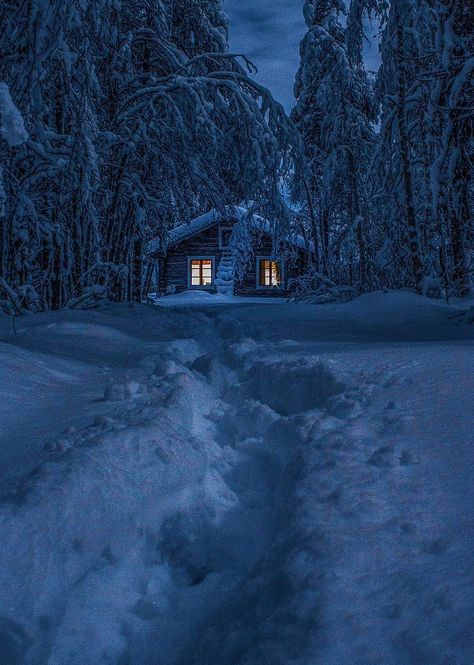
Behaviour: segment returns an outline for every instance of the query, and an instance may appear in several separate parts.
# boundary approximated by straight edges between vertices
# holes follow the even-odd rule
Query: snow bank
[[[212,402],[206,383],[182,364],[196,356],[197,342],[184,340],[170,345],[161,359],[153,358],[153,369],[146,381],[112,384],[105,390],[105,413],[87,428],[71,429],[49,445],[50,456],[7,496],[0,508],[2,539],[0,566],[2,573],[2,609],[1,640],[5,663],[97,664],[119,661],[135,637],[135,643],[159,620],[171,599],[206,574],[205,542],[196,546],[189,525],[218,523],[220,514],[238,501],[212,465],[215,444],[206,443],[206,421],[202,417]],[[173,358],[179,371],[168,373],[169,358]],[[120,402],[114,410],[106,405]]]
[[[25,373],[21,420],[43,392],[63,431],[50,436],[37,468],[23,475],[0,500],[1,547],[0,552],[0,665],[153,665],[263,665],[342,665],[472,665],[470,625],[474,603],[472,588],[472,470],[473,391],[472,325],[450,317],[453,310],[400,294],[378,295],[327,308],[255,305],[197,310],[182,309],[113,307],[98,311],[40,315],[20,320],[20,334],[5,341],[12,358],[0,385],[5,393],[19,381],[23,358],[33,369],[41,357],[37,384]],[[75,397],[87,421],[74,421],[55,392],[73,378],[77,382],[91,380],[92,393]],[[416,307],[421,325],[413,342]]]

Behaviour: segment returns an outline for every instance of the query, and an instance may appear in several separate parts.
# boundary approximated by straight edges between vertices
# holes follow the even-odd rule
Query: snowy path
[[[85,421],[48,441],[41,465],[0,503],[0,579],[0,665],[471,665],[474,661],[473,467],[474,453],[473,328],[449,320],[450,310],[401,294],[371,296],[349,305],[323,308],[253,305],[169,311],[143,307],[138,310],[76,315],[7,343],[19,348],[18,353],[47,353],[78,376],[83,366],[95,367],[88,393],[76,395]],[[71,411],[65,410],[55,428],[68,428]],[[53,389],[45,398],[51,406],[57,398]]]

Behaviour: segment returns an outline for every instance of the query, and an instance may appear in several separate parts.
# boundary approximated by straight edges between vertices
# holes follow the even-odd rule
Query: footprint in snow
[[[383,446],[375,451],[370,457],[367,461],[367,464],[378,467],[390,467],[394,466],[392,458],[393,449],[388,446]]]
[[[405,522],[400,527],[403,532],[409,535],[416,533],[417,529],[416,525],[412,523]]]
[[[422,553],[430,554],[436,556],[443,554],[448,548],[450,543],[446,538],[442,537],[434,540],[426,541],[422,544],[421,549]]]
[[[401,466],[407,466],[420,463],[418,462],[420,461],[416,459],[411,451],[404,449],[401,454],[399,460],[400,467]]]
[[[353,399],[348,398],[344,395],[336,395],[329,398],[325,404],[329,414],[341,420],[344,420],[356,417],[361,413],[362,409],[360,403]]]

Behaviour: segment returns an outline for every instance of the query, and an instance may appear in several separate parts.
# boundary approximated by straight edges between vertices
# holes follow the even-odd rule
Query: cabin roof
[[[224,213],[215,209],[210,210],[206,213],[195,218],[188,223],[184,223],[176,227],[169,232],[166,247],[171,247],[196,234],[216,224],[228,221],[240,220],[248,212],[245,208],[238,206],[229,206],[225,208]],[[268,220],[256,214],[252,214],[251,219],[251,223],[255,228],[268,233],[271,233],[271,222]],[[287,239],[289,243],[297,247],[302,250],[307,251],[307,246],[303,236],[294,234]],[[147,246],[149,254],[155,254],[160,252],[162,248],[161,239],[157,238],[150,241]]]

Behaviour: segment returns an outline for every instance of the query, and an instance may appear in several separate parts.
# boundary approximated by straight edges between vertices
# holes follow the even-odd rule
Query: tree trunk
[[[419,242],[413,192],[413,183],[411,167],[410,151],[406,118],[407,92],[407,86],[405,64],[403,60],[404,44],[403,20],[400,14],[399,0],[395,4],[396,36],[396,46],[398,62],[398,78],[397,82],[398,94],[397,114],[400,143],[400,158],[404,188],[405,207],[407,223],[407,230],[411,260],[411,271],[416,290],[420,291],[424,274]]]
[[[130,293],[132,301],[139,303],[143,301],[143,240],[138,229],[133,240],[132,248],[131,267],[131,284]]]
[[[307,199],[307,203],[309,211],[311,224],[311,231],[313,239],[315,267],[317,272],[320,272],[320,262],[319,242],[317,226],[316,220],[314,212],[314,208],[308,183],[305,178],[305,188]]]
[[[451,236],[453,260],[453,277],[455,292],[460,298],[469,295],[470,289],[468,266],[466,251],[467,240],[466,239],[466,232],[470,223],[470,214],[468,196],[468,188],[464,187],[458,192],[459,196],[458,210],[456,211],[451,204],[451,212],[450,218],[451,226]],[[468,184],[470,176],[465,164],[461,164],[455,173],[455,181]]]

